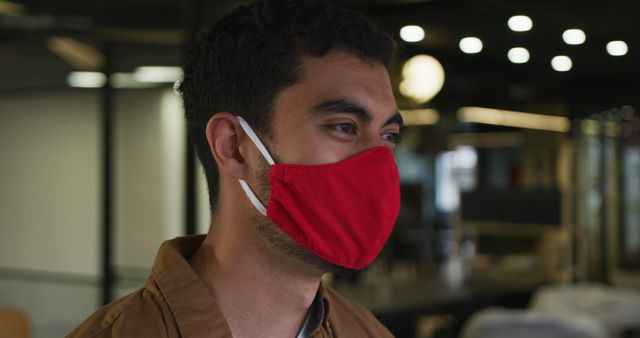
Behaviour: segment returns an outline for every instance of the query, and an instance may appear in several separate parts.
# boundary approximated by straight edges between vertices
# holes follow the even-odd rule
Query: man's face
[[[271,128],[271,138],[262,138],[277,163],[315,165],[337,162],[376,146],[385,146],[393,150],[398,139],[402,120],[397,110],[386,68],[381,64],[369,62],[351,54],[335,51],[321,58],[302,57],[302,79],[296,84],[281,91],[275,98]],[[252,217],[260,232],[270,245],[301,261],[308,263],[324,271],[345,272],[345,268],[340,268],[313,255],[282,232],[275,224],[257,214]],[[266,203],[269,199],[269,179],[268,166],[257,151],[253,157],[256,181],[256,192],[259,198]]]
[[[289,164],[325,164],[339,161],[375,146],[386,146],[393,149],[399,137],[401,119],[398,113],[387,70],[383,65],[366,61],[354,55],[336,50],[321,58],[302,57],[302,79],[296,84],[283,90],[275,99],[272,123],[272,139],[269,146],[276,155],[276,161]]]

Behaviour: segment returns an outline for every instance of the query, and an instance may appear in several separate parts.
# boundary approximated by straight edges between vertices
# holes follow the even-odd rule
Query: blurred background
[[[351,277],[327,276],[327,282],[372,310],[397,337],[640,337],[640,94],[639,90],[640,2],[629,0],[608,1],[458,0],[354,0],[343,2],[370,15],[392,33],[402,47],[391,73],[398,104],[407,124],[396,154],[402,181],[402,208],[394,233],[379,259],[368,269]],[[173,92],[187,48],[201,30],[244,2],[228,0],[134,0],[88,1],[0,0],[0,337],[63,337],[98,307],[143,285],[160,242],[178,235],[207,232],[209,218],[206,185],[200,168],[188,144],[180,98]]]

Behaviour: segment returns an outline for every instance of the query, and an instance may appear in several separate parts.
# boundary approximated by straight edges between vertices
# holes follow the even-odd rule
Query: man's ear
[[[241,178],[245,176],[246,172],[245,160],[240,151],[239,144],[239,133],[241,128],[235,116],[226,112],[218,112],[213,115],[207,123],[205,131],[210,150],[218,166],[220,172],[236,178]]]

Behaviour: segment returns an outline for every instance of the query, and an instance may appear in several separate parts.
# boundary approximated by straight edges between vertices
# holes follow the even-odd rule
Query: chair
[[[478,312],[472,316],[463,329],[461,338],[538,338],[542,337],[549,338],[608,338],[607,331],[601,323],[586,316],[568,314],[558,315],[548,315],[525,310],[519,310],[499,308],[489,308]]]
[[[576,285],[560,285],[543,287],[536,292],[531,303],[531,309],[536,312],[546,314],[577,313],[587,315],[600,321],[607,329],[611,337],[623,337],[627,331],[640,329],[640,291],[595,284],[580,284]]]
[[[28,317],[25,313],[19,310],[10,308],[0,308],[0,338],[30,338],[30,325]]]

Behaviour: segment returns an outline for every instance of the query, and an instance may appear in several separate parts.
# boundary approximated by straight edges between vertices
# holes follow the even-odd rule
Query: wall
[[[35,337],[62,337],[99,307],[101,199],[102,156],[100,106],[100,92],[88,89],[58,89],[0,94],[0,306],[18,307],[27,312],[31,318]],[[121,295],[141,286],[161,242],[183,233],[184,175],[184,121],[179,98],[169,89],[146,89],[131,91],[116,91],[114,98],[114,214],[115,226],[114,261],[118,277],[117,294]],[[201,176],[198,182],[199,210],[197,229],[204,233],[208,227],[208,211],[205,185]]]

